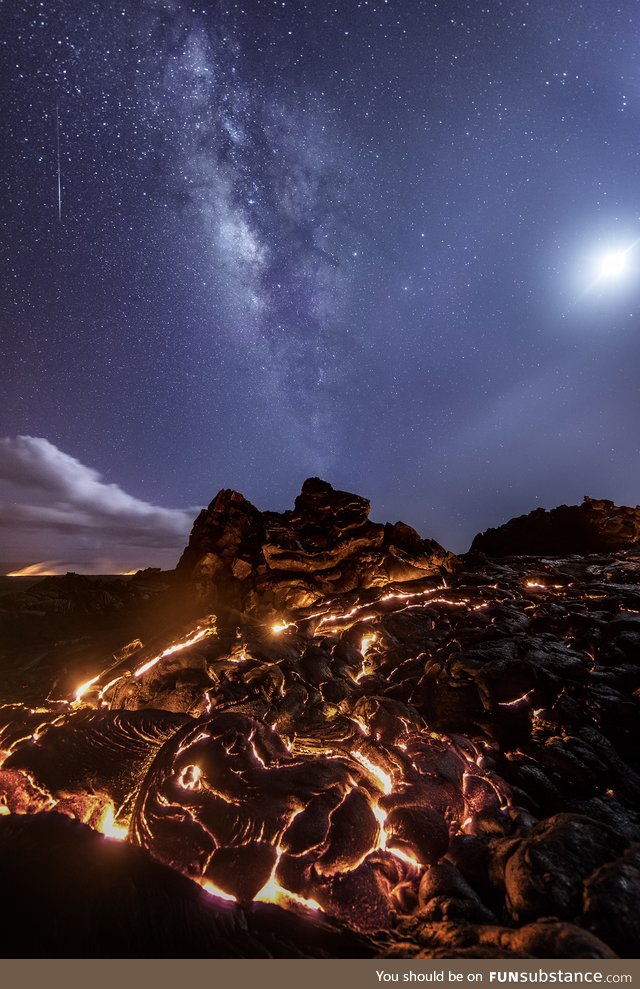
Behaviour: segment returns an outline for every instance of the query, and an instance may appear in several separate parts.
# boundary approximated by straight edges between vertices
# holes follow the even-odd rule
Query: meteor
[[[61,174],[60,151],[60,140],[59,117],[59,105],[56,103],[56,140],[57,162],[57,183],[58,205],[58,217],[61,222],[61,204],[62,200],[61,195]]]

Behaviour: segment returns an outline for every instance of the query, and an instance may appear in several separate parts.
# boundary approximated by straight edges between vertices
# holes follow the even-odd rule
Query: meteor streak
[[[58,205],[58,218],[61,222],[61,205],[62,201],[61,192],[61,172],[60,149],[59,109],[59,105],[56,103],[56,140],[57,162],[57,183]]]

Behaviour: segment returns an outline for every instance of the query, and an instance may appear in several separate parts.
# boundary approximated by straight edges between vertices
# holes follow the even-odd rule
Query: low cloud
[[[117,485],[106,483],[98,472],[65,453],[44,438],[25,436],[0,438],[0,556],[3,562],[18,561],[23,565],[47,560],[48,570],[61,571],[76,569],[82,572],[120,572],[147,566],[174,567],[185,544],[197,509],[169,509],[155,506],[129,495]]]

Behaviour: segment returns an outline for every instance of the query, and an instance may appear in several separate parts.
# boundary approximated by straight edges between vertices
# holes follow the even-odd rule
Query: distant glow
[[[53,576],[57,575],[61,572],[55,567],[55,563],[43,562],[27,566],[23,568],[5,573],[5,576],[10,577],[37,576]]]

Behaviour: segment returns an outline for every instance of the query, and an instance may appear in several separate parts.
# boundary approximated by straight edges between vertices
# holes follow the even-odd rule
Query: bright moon
[[[627,269],[628,264],[625,250],[616,252],[611,252],[603,256],[600,262],[600,271],[599,273],[601,278],[613,279],[621,277]]]

